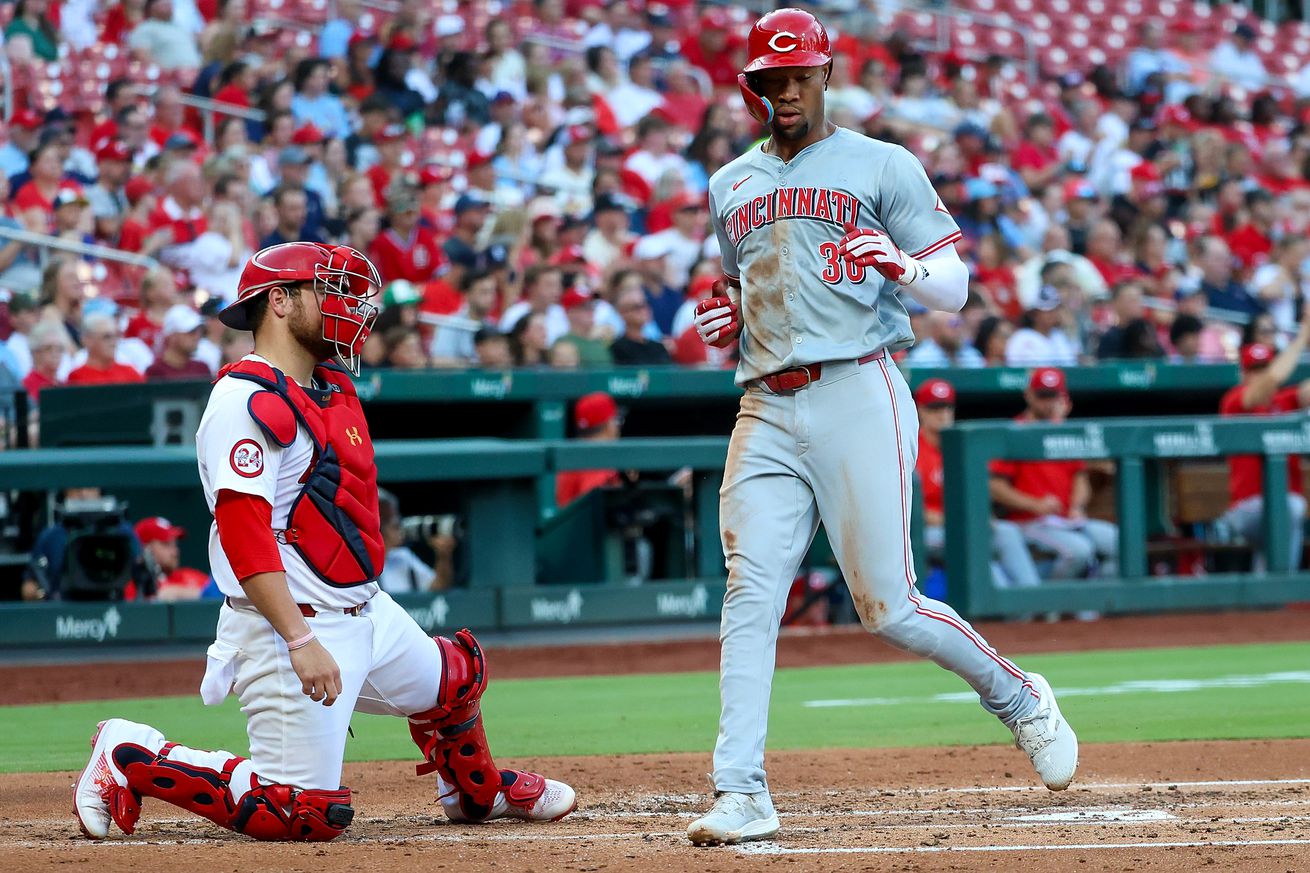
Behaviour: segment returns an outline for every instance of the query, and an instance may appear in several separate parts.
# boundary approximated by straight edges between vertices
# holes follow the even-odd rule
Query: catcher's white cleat
[[[498,793],[490,814],[484,821],[507,818],[537,822],[553,822],[561,820],[573,812],[577,806],[576,791],[566,783],[542,777],[545,784],[543,793],[528,806],[512,803],[504,790]],[[452,822],[464,823],[470,821],[460,807],[457,792],[439,779],[438,784],[443,811]]]
[[[92,753],[90,760],[73,785],[74,814],[84,835],[92,839],[104,839],[108,834],[112,820],[125,834],[132,834],[140,814],[140,797],[128,787],[126,778],[114,764],[110,753],[121,742],[129,741],[140,730],[149,731],[153,729],[122,719],[110,719],[100,722],[91,740]]]

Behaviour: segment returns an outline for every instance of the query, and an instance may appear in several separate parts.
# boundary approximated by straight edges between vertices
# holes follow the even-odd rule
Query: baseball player
[[[745,388],[729,448],[720,500],[721,535],[729,574],[721,627],[721,716],[712,777],[718,796],[711,810],[687,830],[693,844],[710,845],[770,837],[779,827],[762,766],[778,626],[788,589],[822,519],[864,627],[894,646],[927,657],[963,677],[979,694],[983,707],[1011,729],[1048,789],[1066,789],[1077,766],[1077,741],[1045,679],[1000,657],[958,613],[916,591],[909,539],[910,490],[917,445],[916,413],[910,391],[888,356],[914,342],[902,294],[933,310],[959,311],[966,300],[968,271],[951,247],[961,234],[915,158],[904,149],[837,127],[825,118],[824,94],[831,69],[830,39],[819,21],[805,11],[784,8],[759,18],[748,35],[749,60],[739,80],[742,97],[771,136],[715,173],[709,184],[710,212],[722,253],[724,275],[717,295],[699,304],[695,324],[704,342],[718,346],[740,336],[737,383]]]
[[[105,838],[112,823],[132,834],[144,796],[163,800],[255,839],[325,841],[340,835],[353,819],[350,790],[339,783],[350,716],[354,711],[403,717],[424,759],[417,773],[436,772],[440,802],[451,820],[476,822],[500,817],[555,821],[575,809],[574,789],[540,775],[498,768],[488,749],[478,704],[489,680],[483,652],[469,630],[431,639],[376,583],[384,562],[373,446],[351,379],[331,358],[357,373],[360,352],[378,310],[369,302],[380,282],[374,266],[355,249],[294,241],[256,252],[241,273],[237,300],[219,315],[229,328],[254,331],[255,352],[220,371],[196,435],[199,472],[214,522],[208,535],[211,570],[225,598],[200,691],[206,704],[218,704],[234,689],[248,718],[250,758],[180,746],[152,727],[116,718],[101,723],[93,739],[91,760],[74,785],[75,815],[88,838]]]
[[[944,467],[941,446],[941,432],[954,423],[956,394],[954,386],[945,379],[928,379],[915,391],[914,396],[918,409],[918,437],[916,469],[922,493],[924,524],[924,545],[932,556],[940,556],[945,547]],[[999,588],[1040,586],[1040,577],[1021,529],[1017,524],[992,517],[991,521],[992,543],[991,572],[993,584]]]

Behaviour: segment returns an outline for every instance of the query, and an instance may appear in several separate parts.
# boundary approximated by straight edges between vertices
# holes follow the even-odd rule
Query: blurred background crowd
[[[22,0],[0,3],[8,105],[0,141],[0,379],[36,399],[47,385],[205,377],[250,350],[250,340],[217,322],[247,257],[262,246],[298,239],[348,243],[370,254],[384,278],[383,311],[365,352],[365,367],[587,367],[636,364],[732,367],[735,352],[704,348],[690,328],[691,312],[721,269],[704,196],[710,175],[762,136],[736,94],[746,31],[760,9],[673,0],[477,0],[473,2],[318,0]],[[1310,32],[1302,21],[1263,22],[1242,6],[1097,0],[1074,12],[1067,0],[975,0],[927,10],[892,1],[810,3],[829,28],[836,48],[827,106],[834,122],[911,148],[965,232],[958,249],[973,269],[970,300],[961,314],[915,312],[910,366],[1070,365],[1130,357],[1199,363],[1233,361],[1243,342],[1282,343],[1294,331],[1310,277]]]

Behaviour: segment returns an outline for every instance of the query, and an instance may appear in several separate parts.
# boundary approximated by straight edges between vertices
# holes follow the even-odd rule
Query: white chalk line
[[[1310,816],[1256,816],[1188,819],[1157,810],[1136,811],[1120,808],[1092,809],[1067,810],[1068,813],[1106,814],[1144,812],[1157,815],[1138,818],[1064,818],[1056,820],[1028,819],[985,819],[973,822],[947,823],[880,824],[879,831],[930,831],[941,832],[975,830],[985,826],[991,830],[1045,829],[1071,826],[1092,827],[1145,827],[1261,823],[1310,821]],[[472,832],[346,837],[338,842],[342,844],[371,844],[485,842],[498,843],[567,841],[572,840],[624,840],[658,838],[684,838],[685,830],[672,831],[571,832],[558,834],[518,832],[507,834]],[[70,846],[143,847],[166,846],[213,845],[238,839],[234,837],[189,837],[185,838],[143,837],[134,839],[115,835],[106,840],[66,844]],[[858,811],[836,811],[828,814],[782,813],[781,818],[814,818],[833,819],[862,817]],[[0,841],[0,848],[51,848],[51,841],[30,840]],[[807,826],[789,825],[786,829],[787,835],[829,832],[832,826]],[[154,819],[151,824],[164,826],[194,824],[196,819]],[[1000,810],[974,810],[975,813],[996,813]],[[940,814],[946,810],[925,811]],[[886,846],[878,850],[894,851]]]
[[[1242,674],[1199,679],[1162,679],[1132,680],[1096,687],[1065,687],[1057,689],[1057,697],[1062,698],[1084,696],[1106,696],[1132,694],[1182,693],[1219,688],[1256,688],[1282,684],[1310,684],[1310,671],[1280,671],[1261,674]],[[900,697],[877,697],[806,700],[801,705],[806,708],[875,707],[927,703],[976,703],[979,697],[973,692],[952,692],[926,696]]]
[[[973,808],[943,808],[856,810],[820,810],[812,812],[798,812],[778,811],[780,819],[843,818],[870,819],[904,817],[971,817],[985,814],[996,816],[1033,814],[1033,807],[977,807]],[[574,813],[570,821],[614,821],[671,818],[690,820],[700,817],[703,811],[655,812],[620,811],[604,813]],[[1126,811],[1131,808],[1118,807],[1071,806],[1050,808],[1059,814],[1088,815],[1087,823],[1093,823],[1091,816]],[[1273,800],[1242,802],[1243,807],[1310,806],[1310,800]],[[1168,805],[1170,810],[1198,810],[1233,805],[1225,801],[1178,803]],[[1310,816],[1274,815],[1269,820],[1310,818]],[[988,822],[1004,820],[999,818],[989,818]]]
[[[345,838],[346,844],[481,841],[500,842],[555,841],[582,839],[610,839],[685,838],[684,831],[541,834],[491,834],[463,831],[459,833]],[[1274,816],[1194,820],[1183,818],[1168,822],[1114,821],[1104,820],[1006,823],[995,821],[955,824],[921,824],[886,826],[895,829],[957,829],[981,826],[1018,828],[1076,824],[1107,825],[1242,823],[1310,820],[1309,816]],[[1033,812],[1032,807],[842,810],[810,813],[780,812],[781,818],[868,818],[921,815],[944,816]],[[1077,786],[1082,790],[1220,788],[1238,788],[1310,784],[1310,779],[1202,780],[1149,783],[1093,783]],[[882,847],[847,847],[828,849],[788,849],[785,853],[852,852],[882,853],[920,851],[1014,851],[1016,847],[919,847],[902,848]],[[976,786],[923,789],[900,789],[884,796],[892,803],[896,794],[914,796],[940,794],[1038,791],[1046,795],[1046,790],[1032,786]],[[1113,844],[1089,844],[1083,848],[1132,848],[1310,844],[1310,840]],[[167,839],[118,839],[62,845],[160,846],[213,845],[231,838],[197,838]],[[697,811],[670,813],[619,811],[608,813],[581,812],[573,821],[599,821],[638,818],[695,818]],[[1310,800],[1267,799],[1263,800],[1243,799],[1242,806],[1307,806]],[[52,848],[52,840],[0,840],[0,848]],[[1172,809],[1204,809],[1225,804],[1219,799],[1211,802],[1193,801],[1167,804]],[[187,826],[198,821],[192,817],[150,818],[150,824]],[[1068,812],[1105,812],[1124,807],[1053,807]],[[58,820],[47,820],[10,821],[5,824],[17,826],[48,825]],[[828,828],[788,826],[788,833],[822,832]],[[678,800],[705,802],[699,795],[677,795]],[[1081,848],[1077,846],[1033,846],[1031,850]],[[801,798],[808,796],[800,792],[785,792],[773,796]],[[738,850],[766,854],[761,844]],[[360,824],[394,821],[380,817],[361,820]]]
[[[1281,839],[1277,840],[1240,840],[1102,843],[1043,845],[934,846],[890,847],[785,847],[763,842],[732,847],[740,854],[750,855],[881,854],[958,853],[978,853],[1064,851],[1090,850],[1208,848],[1238,848],[1310,845],[1310,839]]]
[[[1293,845],[1310,845],[1310,839],[1286,839],[1282,840],[1220,841],[1182,841],[1040,845],[933,846],[787,847],[771,842],[762,842],[733,847],[743,854],[778,855],[805,854],[883,854],[933,852],[998,852],[1085,849],[1172,848]],[[686,831],[679,831],[544,834],[520,833],[497,835],[473,834],[422,834],[352,838],[348,836],[335,842],[339,845],[361,845],[435,843],[525,843],[597,840],[611,841],[661,839],[686,840]],[[62,841],[55,846],[49,841],[26,840],[0,843],[0,849],[71,849],[91,847],[113,849],[189,846],[206,846],[247,841],[231,838],[117,838],[82,842]],[[927,829],[942,831],[980,825],[905,825],[886,828],[894,830]],[[831,830],[824,827],[787,827],[786,835],[823,833]],[[1057,823],[1035,823],[1028,825],[992,825],[992,828],[1049,827]],[[1162,822],[1136,822],[1138,826],[1157,825]]]
[[[1106,790],[1142,789],[1146,788],[1167,790],[1173,788],[1241,788],[1248,787],[1310,784],[1310,779],[1302,778],[1234,780],[1180,781],[1155,782],[1151,783],[1131,782],[1110,783],[1106,782],[1075,782],[1073,790],[1093,791]],[[987,786],[911,789],[903,789],[902,793],[917,795],[1022,792],[1048,793],[1044,787],[1032,785],[1018,786]]]

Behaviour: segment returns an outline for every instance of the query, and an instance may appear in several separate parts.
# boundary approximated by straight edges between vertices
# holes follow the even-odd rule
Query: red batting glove
[[[726,348],[740,334],[741,326],[737,305],[726,296],[727,284],[721,280],[715,284],[714,289],[721,296],[715,296],[702,301],[698,304],[694,312],[694,327],[705,344],[718,348]]]
[[[903,286],[911,284],[923,275],[924,270],[920,262],[900,250],[888,235],[882,231],[846,225],[847,234],[839,241],[838,254],[861,267],[872,267],[887,279]]]

